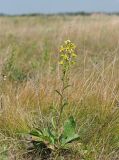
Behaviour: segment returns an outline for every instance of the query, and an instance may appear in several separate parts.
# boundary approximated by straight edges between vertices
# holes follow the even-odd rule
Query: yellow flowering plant
[[[41,151],[45,150],[45,153],[54,153],[55,155],[59,155],[64,148],[65,147],[70,143],[75,141],[79,139],[79,135],[75,133],[76,127],[76,123],[72,115],[64,122],[62,122],[62,115],[64,108],[68,103],[67,97],[65,93],[66,89],[70,86],[69,83],[69,73],[71,66],[75,64],[75,60],[76,56],[77,56],[75,52],[76,46],[69,40],[68,40],[64,42],[64,43],[60,48],[60,62],[62,75],[61,78],[61,82],[62,82],[60,90],[56,90],[56,91],[60,97],[59,108],[57,117],[52,117],[52,119],[50,123],[47,128],[40,129],[36,129],[31,131],[30,134],[33,138],[32,144],[33,143],[35,149],[37,149],[41,154]],[[62,128],[63,126],[63,130]]]
[[[61,61],[58,63],[62,65],[64,69],[69,69],[69,67],[73,64],[75,64],[74,58],[77,56],[75,52],[75,48],[76,48],[75,44],[73,43],[69,40],[68,40],[63,43],[65,44],[60,47],[60,55]]]
[[[62,83],[61,87],[61,91],[57,91],[56,89],[57,93],[59,93],[60,97],[60,105],[59,103],[60,109],[58,121],[58,124],[60,124],[62,113],[65,105],[68,104],[67,99],[67,97],[65,95],[65,90],[70,86],[69,83],[69,73],[71,66],[75,64],[75,60],[77,56],[76,51],[75,53],[76,45],[69,40],[66,40],[62,46],[61,44],[60,51],[60,59],[59,63],[61,66],[62,75],[61,79]]]

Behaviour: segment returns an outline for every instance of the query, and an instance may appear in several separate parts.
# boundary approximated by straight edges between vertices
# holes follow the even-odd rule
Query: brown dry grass
[[[18,133],[27,132],[33,127],[42,126],[51,118],[50,109],[52,105],[57,108],[58,102],[58,97],[54,90],[61,87],[59,79],[60,75],[60,70],[58,62],[58,48],[63,41],[70,38],[77,46],[78,57],[76,66],[72,69],[71,76],[71,82],[72,86],[69,90],[69,106],[66,110],[64,116],[65,117],[70,114],[74,115],[78,123],[77,127],[81,136],[81,141],[87,148],[87,152],[84,156],[86,160],[110,160],[118,158],[119,134],[119,113],[118,109],[119,101],[119,24],[119,16],[91,15],[93,16],[74,16],[66,16],[36,17],[0,17],[0,70],[1,74],[0,81],[0,102],[1,106],[0,113],[0,132],[1,138],[0,143],[6,146],[7,150],[11,153],[8,159],[14,159],[14,156],[22,152],[21,145],[21,138],[17,137]],[[13,65],[16,67],[18,72],[14,72],[10,67],[6,70],[5,66],[9,63],[11,63],[10,58],[14,52],[14,55],[12,61]],[[25,74],[27,78],[19,81],[19,74],[21,76]],[[3,147],[0,152],[3,158]],[[7,77],[4,81],[3,73]],[[14,140],[17,142],[15,144],[13,148]],[[20,69],[22,72],[18,73]],[[80,153],[80,146],[78,150]],[[4,157],[7,154],[6,151]]]

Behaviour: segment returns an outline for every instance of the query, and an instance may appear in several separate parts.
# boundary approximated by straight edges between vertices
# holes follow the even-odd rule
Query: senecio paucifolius
[[[72,65],[75,64],[75,59],[77,55],[75,52],[76,46],[76,45],[69,40],[66,40],[62,46],[61,44],[60,51],[60,60],[59,64],[63,66],[63,68],[67,67],[65,68],[69,67],[68,68]]]

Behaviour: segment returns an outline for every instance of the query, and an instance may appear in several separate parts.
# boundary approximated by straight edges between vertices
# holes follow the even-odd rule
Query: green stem
[[[66,98],[64,92],[65,94],[65,89],[68,84],[68,79],[67,74],[68,70],[64,69],[63,71],[62,82],[61,94],[62,96],[60,98],[59,109],[60,107],[59,115],[57,123],[58,128],[58,132],[59,134],[60,124],[61,126],[62,115],[65,104],[65,100]]]

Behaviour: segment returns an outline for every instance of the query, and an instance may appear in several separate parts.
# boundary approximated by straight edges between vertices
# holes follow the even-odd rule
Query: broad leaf
[[[63,133],[64,137],[73,136],[71,135],[75,134],[76,123],[73,117],[72,116],[70,117],[69,118],[65,123],[64,126],[64,132]]]
[[[75,134],[76,123],[73,117],[72,116],[70,117],[69,118],[65,123],[64,125],[64,129],[63,133],[60,138],[61,143],[64,145],[71,142],[76,141],[78,138],[79,140],[79,135],[77,134]]]
[[[66,138],[62,138],[62,144],[65,145],[65,144],[73,142],[79,140],[79,138],[80,138],[78,134],[75,134],[71,136]]]

